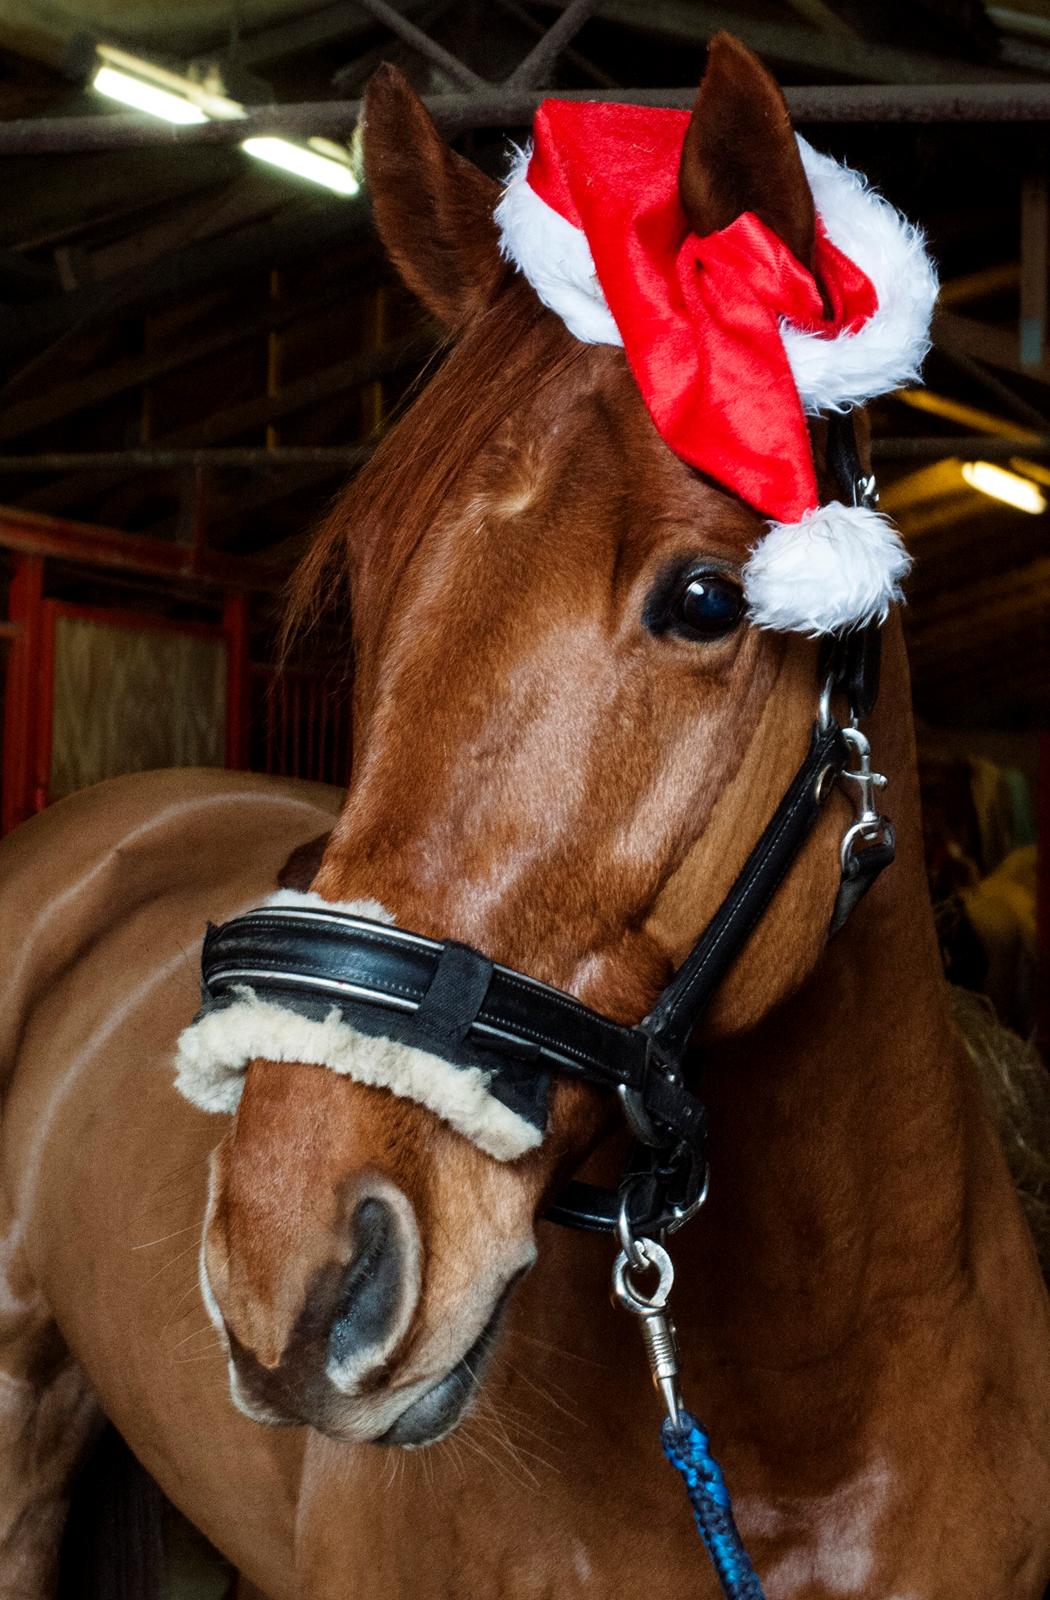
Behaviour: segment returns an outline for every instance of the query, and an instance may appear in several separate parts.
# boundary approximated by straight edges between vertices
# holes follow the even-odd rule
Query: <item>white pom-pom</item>
[[[890,519],[875,510],[832,502],[811,512],[797,524],[773,524],[768,534],[754,547],[743,573],[751,620],[760,627],[817,636],[887,618],[890,605],[902,599],[901,583],[912,563]]]

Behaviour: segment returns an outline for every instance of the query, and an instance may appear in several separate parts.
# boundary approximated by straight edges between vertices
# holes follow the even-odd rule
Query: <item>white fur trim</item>
[[[233,989],[238,998],[225,1008],[212,1011],[185,1029],[179,1038],[176,1055],[176,1088],[195,1105],[207,1112],[233,1113],[238,1105],[248,1064],[257,1061],[319,1065],[363,1084],[384,1088],[425,1107],[497,1160],[510,1161],[540,1144],[543,1132],[490,1095],[488,1074],[478,1068],[460,1068],[417,1048],[357,1032],[344,1021],[334,1006],[323,1019],[309,1018],[259,998],[248,986]]]
[[[523,273],[543,304],[560,316],[571,333],[582,342],[622,345],[622,338],[606,303],[585,234],[548,205],[525,181],[531,152],[531,143],[524,151],[517,148],[502,198],[494,214],[500,233],[502,253]]]
[[[832,241],[869,276],[878,297],[878,309],[857,333],[827,338],[782,323],[782,337],[804,410],[810,414],[845,409],[919,379],[921,363],[929,347],[929,330],[939,283],[921,231],[911,224],[858,173],[817,151],[799,136],[799,150],[819,214]],[[545,203],[525,181],[532,147],[516,151],[502,199],[495,213],[503,253],[523,273],[541,299],[582,342],[622,345],[622,338],[604,299],[585,234]]]
[[[819,636],[842,628],[885,619],[891,604],[902,599],[901,584],[912,562],[889,518],[874,510],[831,502],[812,511],[797,524],[773,524],[768,534],[754,547],[743,573],[751,620],[760,627]]]
[[[326,899],[312,890],[303,892],[291,889],[280,889],[271,894],[263,903],[263,907],[305,907],[313,909],[328,909],[353,915],[390,925],[395,921],[394,915],[378,901],[365,899],[347,901]]]
[[[938,289],[937,273],[926,250],[923,232],[909,222],[882,196],[870,188],[863,175],[812,148],[806,140],[798,136],[799,150],[818,214],[832,242],[868,276],[877,294],[878,309],[856,333],[841,333],[830,339],[782,323],[782,338],[805,411],[811,415],[863,405],[876,396],[920,380],[922,362],[930,346],[930,327]]]

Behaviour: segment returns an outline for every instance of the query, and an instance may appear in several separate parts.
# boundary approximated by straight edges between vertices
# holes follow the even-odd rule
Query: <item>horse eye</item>
[[[744,615],[744,597],[740,586],[728,578],[718,574],[700,572],[690,577],[673,602],[669,619],[671,626],[690,637],[702,640],[713,640],[727,635],[739,625]]]

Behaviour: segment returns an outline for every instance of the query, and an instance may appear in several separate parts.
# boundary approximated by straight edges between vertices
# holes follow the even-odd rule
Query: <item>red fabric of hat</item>
[[[796,522],[820,503],[810,441],[799,395],[781,336],[781,321],[824,338],[857,331],[878,309],[878,297],[867,275],[830,241],[818,218],[814,275],[754,213],[745,213],[723,230],[701,237],[692,232],[678,194],[678,172],[689,113],[672,110],[547,100],[537,111],[527,184],[544,202],[587,237],[597,276],[650,415],[664,440],[680,456],[777,522]],[[826,317],[821,287],[832,310]]]

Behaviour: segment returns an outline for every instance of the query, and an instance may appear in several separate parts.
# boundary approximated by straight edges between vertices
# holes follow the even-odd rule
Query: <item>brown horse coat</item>
[[[198,1115],[171,1088],[171,1049],[194,1008],[201,927],[270,891],[288,854],[330,828],[332,797],[259,779],[197,773],[120,781],[61,804],[5,842],[0,853],[0,924],[5,936],[4,1254],[0,1296],[0,1600],[45,1600],[68,1470],[101,1404],[172,1497],[272,1600],[613,1600],[709,1600],[715,1592],[676,1480],[658,1456],[657,1416],[634,1327],[608,1303],[609,1244],[537,1223],[545,1194],[590,1152],[596,1173],[615,1179],[624,1151],[601,1096],[560,1083],[543,1147],[512,1163],[495,1163],[422,1108],[315,1067],[253,1062],[231,1123]],[[304,576],[303,595],[354,566],[356,775],[313,886],[330,899],[376,898],[407,926],[469,941],[627,1020],[637,1020],[722,898],[803,754],[819,691],[815,644],[742,626],[709,647],[651,630],[643,619],[667,563],[710,561],[733,583],[756,518],[669,456],[615,351],[578,349],[498,261],[489,181],[446,150],[404,81],[383,74],[369,102],[367,141],[377,217],[394,259],[462,338],[431,387],[336,511]],[[696,1068],[712,1116],[712,1199],[674,1246],[685,1394],[709,1426],[769,1600],[1039,1600],[1050,1573],[1050,1318],[1036,1257],[972,1068],[949,1014],[924,879],[907,672],[899,620],[890,620],[880,706],[867,727],[898,825],[898,859],[833,944],[825,943],[849,802],[835,796],[710,1011]],[[357,1290],[360,1201],[379,1194],[414,1250],[397,1257],[397,1323],[333,1371],[331,1334]],[[471,1414],[443,1445],[399,1457],[368,1442],[460,1367],[518,1271],[536,1256],[514,1297]],[[740,118],[737,208],[777,173],[763,146],[791,130],[748,120],[759,64],[725,43],[712,52],[715,100]],[[208,1150],[215,1144],[204,1248],[208,1322],[196,1280]],[[311,1425],[277,1433],[246,1421],[229,1404],[233,1397],[267,1420]]]
[[[3,842],[0,911],[6,949],[0,1019],[5,1092],[2,1133],[5,1209],[4,1275],[0,1303],[4,1380],[0,1386],[0,1595],[44,1596],[60,1533],[66,1475],[101,1406],[176,1502],[246,1570],[265,1576],[274,1597],[292,1593],[291,1547],[301,1443],[297,1435],[267,1435],[232,1411],[199,1297],[196,1262],[215,1124],[172,1092],[171,1059],[175,1037],[196,1005],[199,942],[204,921],[240,910],[272,891],[291,852],[331,827],[340,796],[325,787],[210,771],[181,771],[114,780],[57,805]],[[74,1365],[51,1330],[53,1312],[83,1360]],[[240,1533],[229,1547],[228,1509],[235,1502]]]

